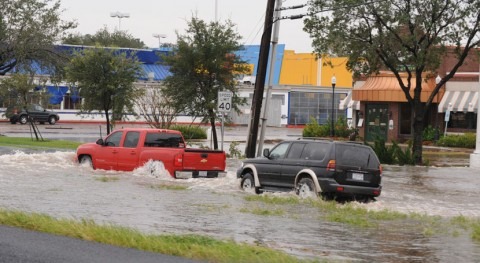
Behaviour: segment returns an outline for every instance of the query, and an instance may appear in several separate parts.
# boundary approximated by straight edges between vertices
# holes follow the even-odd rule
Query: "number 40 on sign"
[[[233,96],[232,92],[226,91],[228,92],[218,92],[218,96],[217,111],[222,112],[230,112],[232,107],[232,96]]]

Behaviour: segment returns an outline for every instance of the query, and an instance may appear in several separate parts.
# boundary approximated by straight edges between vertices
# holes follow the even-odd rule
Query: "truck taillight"
[[[336,169],[336,161],[334,160],[330,160],[327,165],[327,171],[335,171]]]
[[[183,166],[183,154],[181,153],[177,154],[176,154],[174,158],[174,166],[181,167]]]

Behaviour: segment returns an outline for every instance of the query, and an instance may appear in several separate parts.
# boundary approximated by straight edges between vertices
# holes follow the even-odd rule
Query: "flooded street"
[[[119,172],[96,170],[78,165],[74,160],[74,152],[63,152],[21,151],[0,146],[0,207],[10,209],[48,214],[55,217],[77,219],[92,219],[99,223],[113,224],[131,227],[147,233],[158,234],[169,233],[206,235],[218,238],[263,245],[301,257],[344,262],[480,262],[480,243],[473,242],[468,233],[453,235],[449,233],[424,234],[422,226],[407,220],[382,222],[377,228],[363,228],[324,220],[321,210],[307,203],[292,205],[272,205],[267,203],[247,201],[245,197],[251,195],[240,190],[235,174],[240,160],[228,159],[228,174],[226,178],[177,180],[171,179],[159,165],[152,165],[140,168],[133,172]],[[440,168],[385,166],[383,182],[384,191],[377,202],[356,205],[374,210],[389,210],[408,213],[412,212],[446,218],[462,215],[474,218],[480,218],[480,171],[468,168],[450,167]],[[268,215],[259,215],[248,211],[255,209],[281,209],[283,213]],[[291,193],[277,194],[265,193],[269,195],[291,196]]]

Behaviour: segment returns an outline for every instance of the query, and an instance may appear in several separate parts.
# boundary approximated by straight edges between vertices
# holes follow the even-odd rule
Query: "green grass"
[[[112,182],[117,181],[120,179],[117,177],[113,177],[103,176],[101,177],[95,178],[95,180],[102,182]]]
[[[274,215],[283,215],[282,205],[286,208],[290,206],[319,209],[321,220],[343,224],[361,228],[377,228],[382,224],[389,222],[402,224],[410,222],[419,227],[422,234],[426,236],[432,236],[438,234],[450,234],[457,237],[461,233],[466,233],[470,234],[471,239],[475,241],[480,241],[480,219],[461,216],[450,218],[443,218],[439,216],[432,216],[416,213],[404,213],[393,211],[387,209],[379,210],[370,210],[355,203],[338,203],[334,201],[324,201],[320,199],[301,199],[295,196],[283,197],[267,195],[253,195],[245,196],[244,199],[249,202],[259,202],[276,206],[271,209],[249,208],[242,208],[241,212],[250,213],[269,216]]]
[[[46,148],[69,149],[75,149],[82,143],[70,141],[60,140],[51,140],[37,141],[36,139],[21,137],[14,137],[0,136],[0,146],[20,147],[35,148]]]
[[[163,184],[152,184],[151,183],[150,188],[154,189],[165,190],[172,190],[176,191],[181,190],[187,190],[188,188],[188,187],[183,185],[167,184],[161,183]]]
[[[6,210],[0,209],[0,224],[54,234],[119,246],[137,249],[152,252],[183,257],[196,260],[202,260],[210,262],[283,262],[308,262],[289,255],[283,252],[270,249],[265,247],[218,240],[208,237],[197,235],[147,235],[133,229],[111,225],[99,225],[91,220],[84,220],[78,221],[63,219],[56,219],[47,215]]]

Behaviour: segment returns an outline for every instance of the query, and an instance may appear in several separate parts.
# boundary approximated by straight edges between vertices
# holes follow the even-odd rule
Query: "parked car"
[[[7,107],[5,115],[9,119],[11,124],[15,124],[18,122],[21,124],[26,124],[30,117],[32,121],[37,122],[43,124],[47,122],[52,125],[56,124],[59,119],[59,115],[55,112],[46,110],[42,106],[35,104],[31,104],[25,107],[19,106],[13,106]]]
[[[191,148],[187,148],[182,133],[175,130],[143,128],[129,128],[114,131],[104,139],[98,139],[96,143],[89,143],[80,145],[76,150],[77,160],[81,163],[87,163],[95,169],[130,171],[142,166],[150,160],[162,162],[165,168],[173,178],[199,178],[224,177],[226,174],[226,155],[224,151]]]
[[[258,194],[265,190],[276,191],[295,191],[299,195],[303,197],[320,195],[327,199],[349,196],[359,200],[370,200],[381,195],[381,187],[382,167],[377,156],[371,147],[359,143],[322,140],[313,140],[303,139],[295,141],[287,141],[279,143],[272,150],[264,149],[262,157],[245,160],[237,172],[237,177],[241,179],[241,189],[254,191]]]

